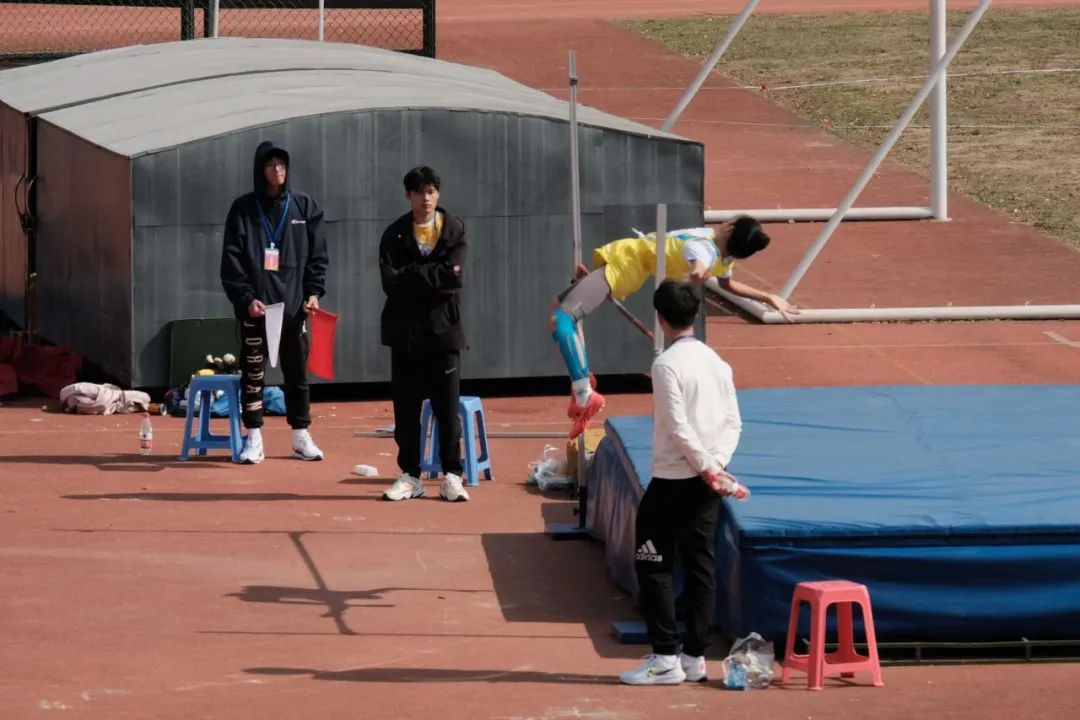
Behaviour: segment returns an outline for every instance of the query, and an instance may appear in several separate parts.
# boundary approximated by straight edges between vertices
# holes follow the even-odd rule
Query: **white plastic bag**
[[[559,467],[560,461],[558,448],[551,445],[546,445],[540,457],[537,461],[530,462],[528,466],[529,471],[527,480],[527,484],[538,485],[538,477],[541,472],[549,472],[555,470]]]
[[[564,474],[557,474],[549,471],[541,473],[538,477],[537,484],[540,490],[545,492],[549,491],[568,490],[574,485],[573,479]]]
[[[565,458],[560,458],[560,451],[556,446],[546,445],[538,461],[530,462],[527,484],[535,484],[543,491],[566,489],[572,486],[572,479],[568,476]]]
[[[773,643],[765,641],[759,634],[753,632],[750,636],[737,640],[722,665],[725,688],[734,690],[763,689],[768,688],[774,677],[773,665],[775,656]]]

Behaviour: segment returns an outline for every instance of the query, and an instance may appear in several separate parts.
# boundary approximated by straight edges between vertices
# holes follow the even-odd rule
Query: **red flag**
[[[310,349],[307,367],[311,373],[324,379],[334,380],[334,347],[336,327],[338,315],[316,308],[311,311],[310,320]]]

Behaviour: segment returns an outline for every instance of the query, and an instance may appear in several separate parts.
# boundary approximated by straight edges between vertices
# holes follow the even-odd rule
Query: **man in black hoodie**
[[[390,501],[422,497],[420,420],[423,401],[429,398],[438,429],[441,468],[444,473],[439,495],[452,502],[470,499],[462,484],[462,465],[460,455],[461,427],[458,413],[461,351],[466,347],[458,291],[462,288],[466,250],[465,229],[463,223],[438,205],[441,181],[430,167],[417,167],[405,174],[404,187],[412,210],[390,225],[381,238],[379,257],[382,286],[387,297],[382,316],[382,344],[391,348],[391,377],[398,461],[402,474],[383,496]]]
[[[329,254],[322,224],[323,212],[308,195],[288,188],[289,154],[271,142],[262,142],[255,151],[253,173],[254,191],[234,200],[226,221],[220,274],[223,287],[241,326],[243,347],[241,356],[243,422],[248,431],[240,461],[254,465],[265,458],[260,428],[263,424],[263,397],[267,351],[265,314],[267,305],[283,303],[284,314],[279,353],[284,379],[284,390],[288,424],[293,428],[293,456],[303,460],[322,460],[323,454],[310,437],[309,390],[306,371],[309,344],[305,319],[324,294]]]

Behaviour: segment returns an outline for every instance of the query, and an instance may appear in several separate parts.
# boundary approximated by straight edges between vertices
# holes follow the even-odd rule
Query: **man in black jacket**
[[[388,501],[422,497],[420,420],[423,401],[429,399],[438,427],[440,459],[443,476],[439,494],[448,501],[467,501],[469,497],[462,484],[460,451],[461,427],[458,411],[460,372],[460,351],[466,347],[458,291],[462,288],[466,249],[465,227],[461,221],[438,206],[441,181],[430,167],[417,167],[407,173],[403,182],[412,210],[389,226],[381,238],[379,262],[383,288],[387,297],[382,316],[382,343],[391,349],[391,377],[399,467],[403,474],[383,495]]]
[[[253,171],[254,191],[234,200],[226,221],[220,274],[223,287],[241,326],[243,347],[241,353],[243,422],[248,431],[240,461],[251,465],[263,461],[264,453],[261,434],[267,348],[265,306],[283,302],[284,312],[280,343],[280,352],[288,424],[293,428],[293,454],[301,460],[323,460],[323,454],[310,437],[309,390],[306,369],[309,341],[306,330],[306,316],[324,294],[329,254],[322,224],[324,214],[311,197],[288,187],[289,154],[269,141],[256,148]]]

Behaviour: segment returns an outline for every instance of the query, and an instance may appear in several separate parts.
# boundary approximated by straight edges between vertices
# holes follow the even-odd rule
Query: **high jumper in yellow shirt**
[[[556,298],[551,322],[552,336],[558,345],[572,381],[572,398],[567,415],[574,420],[569,437],[574,439],[586,429],[590,421],[604,406],[605,400],[592,386],[586,352],[578,330],[578,322],[609,298],[621,301],[641,288],[656,271],[656,243],[652,236],[616,240],[597,249],[593,257],[596,269],[591,272],[579,267],[580,279]],[[722,288],[736,295],[769,304],[786,317],[799,313],[796,308],[778,295],[759,290],[732,279],[734,260],[747,258],[767,247],[770,239],[756,219],[743,215],[716,228],[693,228],[667,233],[665,246],[666,278],[677,280],[688,280],[702,285],[714,276]]]

